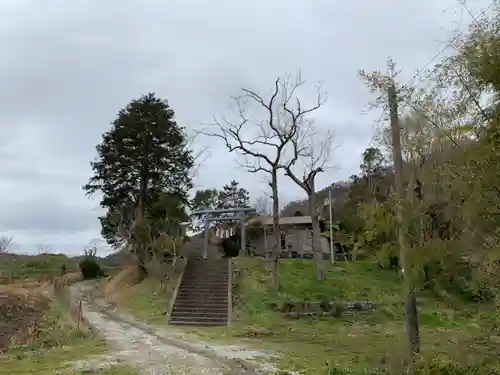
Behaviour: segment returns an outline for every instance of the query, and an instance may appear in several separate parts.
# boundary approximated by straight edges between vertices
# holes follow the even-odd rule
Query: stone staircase
[[[223,325],[227,325],[228,321],[229,298],[228,293],[228,282],[229,260],[224,258],[220,259],[214,259],[190,258],[187,262],[183,276],[174,304],[170,317],[170,324],[177,325],[218,326]]]

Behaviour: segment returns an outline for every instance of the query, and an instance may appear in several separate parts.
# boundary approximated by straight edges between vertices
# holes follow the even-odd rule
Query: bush
[[[225,238],[222,242],[222,247],[224,254],[225,257],[236,257],[239,255],[240,247],[240,239],[239,235],[233,235],[228,238]]]
[[[89,279],[93,279],[101,277],[106,276],[100,266],[95,259],[90,258],[86,258],[79,262],[79,267],[83,277],[85,280]]]

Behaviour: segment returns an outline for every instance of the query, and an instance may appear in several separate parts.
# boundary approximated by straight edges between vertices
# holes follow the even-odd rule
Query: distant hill
[[[329,191],[331,188],[332,194],[332,211],[336,213],[340,212],[348,198],[349,189],[350,183],[340,181],[332,184],[320,190],[316,194],[317,198],[318,210],[321,216],[325,218],[329,217],[329,210],[328,203]],[[300,211],[304,216],[310,215],[307,199],[289,202],[284,208],[281,213],[282,216],[294,216],[297,211]]]
[[[102,259],[105,264],[110,267],[117,267],[125,265],[123,264],[127,264],[131,261],[131,257],[128,251],[124,250],[118,250],[115,252],[110,254]]]

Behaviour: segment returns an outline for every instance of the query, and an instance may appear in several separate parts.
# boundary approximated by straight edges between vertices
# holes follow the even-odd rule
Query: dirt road
[[[96,300],[88,298],[95,286],[88,283],[79,283],[73,285],[71,289],[72,299],[81,299],[83,314],[90,324],[103,335],[114,352],[108,355],[79,362],[75,367],[100,367],[120,362],[126,363],[139,370],[145,375],[193,375],[197,374],[218,375],[252,375],[262,373],[253,369],[248,369],[235,359],[228,359],[226,355],[218,356],[216,350],[213,355],[202,354],[203,350],[196,350],[196,346],[201,347],[208,345],[200,342],[187,345],[176,331],[164,331],[161,335],[154,332],[155,328],[146,326],[140,323],[118,318],[109,314]]]

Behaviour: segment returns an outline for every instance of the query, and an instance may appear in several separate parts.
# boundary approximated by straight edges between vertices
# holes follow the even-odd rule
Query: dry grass
[[[50,254],[30,255],[3,253],[0,256],[0,279],[1,283],[10,283],[16,280],[23,280],[30,279],[33,281],[47,281],[61,275],[62,267],[64,265],[68,271],[74,270],[78,270],[78,262],[70,258],[63,254]]]
[[[87,331],[76,330],[72,321],[68,319],[65,309],[57,301],[53,300],[45,306],[45,310],[38,317],[35,329],[30,330],[30,336],[8,349],[0,358],[1,363],[0,370],[1,375],[38,373],[39,374],[55,374],[61,367],[64,362],[73,360],[99,353],[105,349],[105,344],[99,337]]]
[[[0,351],[6,351],[10,346],[31,341],[42,319],[44,312],[48,309],[49,303],[48,299],[42,296],[37,296],[27,292],[23,293],[16,289],[16,293],[9,293],[5,292],[0,295]]]
[[[136,285],[138,281],[137,267],[131,266],[122,270],[112,277],[103,285],[102,289],[104,296],[112,299],[117,294]]]

